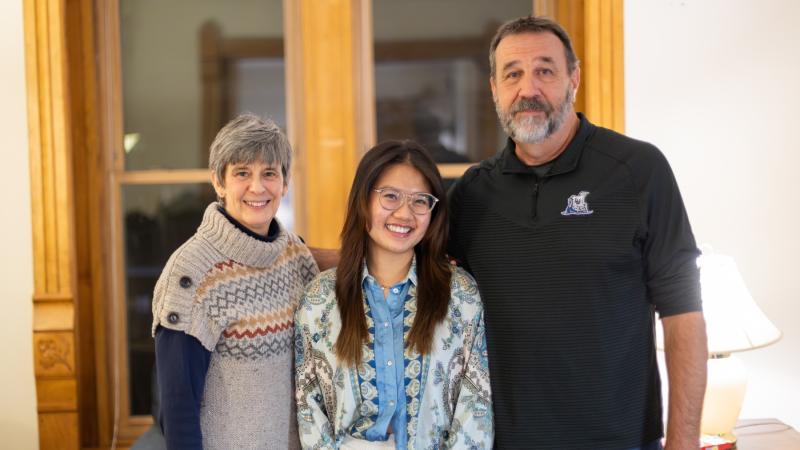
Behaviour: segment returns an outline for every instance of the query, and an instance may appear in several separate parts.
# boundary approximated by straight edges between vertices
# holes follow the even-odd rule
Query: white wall
[[[626,134],[654,143],[667,155],[677,176],[698,243],[710,243],[717,252],[733,255],[756,302],[783,334],[783,339],[770,347],[738,354],[748,368],[750,379],[741,418],[777,418],[800,430],[800,215],[800,143],[798,102],[800,98],[800,28],[800,3],[795,0],[629,0],[625,2],[625,42]]]
[[[0,434],[3,448],[25,450],[38,448],[38,439],[32,345],[32,294],[33,290],[31,220],[25,85],[22,7],[22,1],[0,2],[0,99],[0,133],[2,137],[3,175],[0,179],[0,190],[3,194],[5,220],[0,221],[0,247],[3,251],[3,261],[0,272],[0,340],[3,344],[0,376]]]

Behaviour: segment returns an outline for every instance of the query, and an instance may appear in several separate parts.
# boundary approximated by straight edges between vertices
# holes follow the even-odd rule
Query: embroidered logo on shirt
[[[581,191],[576,195],[571,195],[567,201],[567,206],[565,210],[560,213],[565,216],[574,215],[589,215],[593,213],[593,210],[590,210],[585,198],[591,193],[587,191]]]

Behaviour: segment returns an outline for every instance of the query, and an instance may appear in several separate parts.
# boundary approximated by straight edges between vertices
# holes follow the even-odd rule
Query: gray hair
[[[219,183],[224,186],[225,172],[228,166],[232,164],[249,164],[256,161],[262,161],[268,164],[280,164],[285,185],[287,185],[291,166],[292,150],[287,138],[275,122],[269,119],[263,119],[253,114],[245,113],[235,118],[229,122],[219,131],[210,147],[209,167]]]
[[[568,34],[564,28],[556,22],[548,18],[531,16],[524,16],[505,23],[499,27],[491,42],[490,47],[489,58],[491,74],[491,78],[495,77],[496,68],[495,55],[496,50],[501,40],[510,35],[515,35],[529,33],[552,33],[561,41],[564,46],[568,72],[571,75],[578,66],[579,61],[575,53],[570,39]]]

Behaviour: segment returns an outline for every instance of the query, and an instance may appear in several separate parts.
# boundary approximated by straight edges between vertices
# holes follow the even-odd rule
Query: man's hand
[[[668,379],[669,392],[668,417],[665,450],[696,450],[699,446],[700,424],[702,405],[706,384],[706,379],[708,352],[704,318],[701,312],[691,312],[663,318],[664,342]]]

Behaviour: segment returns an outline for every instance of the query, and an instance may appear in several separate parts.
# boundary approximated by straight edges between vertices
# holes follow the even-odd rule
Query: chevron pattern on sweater
[[[230,325],[229,329],[238,331],[258,327],[263,327],[266,325],[273,325],[284,322],[293,322],[294,309],[290,306],[281,310],[268,312],[262,315],[258,315],[242,319]]]
[[[253,360],[263,360],[272,357],[286,354],[293,351],[293,333],[289,332],[281,332],[283,333],[270,335],[266,337],[255,336],[254,338],[249,338],[240,340],[230,339],[221,339],[215,348],[215,352],[222,357],[231,357],[238,360],[246,359]]]
[[[264,328],[258,327],[254,329],[246,329],[242,331],[232,330],[225,330],[223,333],[223,337],[236,339],[251,338],[258,336],[265,336],[272,333],[272,334],[291,329],[293,329],[293,321],[289,321],[275,326],[267,326]]]
[[[272,266],[264,268],[249,267],[230,259],[215,263],[198,288],[198,297],[209,319],[224,328],[216,349],[220,357],[255,360],[292,352],[291,339],[293,332],[293,314],[304,287],[304,282],[315,269],[313,260],[307,261],[300,252],[287,249],[286,253],[277,257]]]

